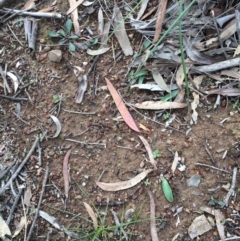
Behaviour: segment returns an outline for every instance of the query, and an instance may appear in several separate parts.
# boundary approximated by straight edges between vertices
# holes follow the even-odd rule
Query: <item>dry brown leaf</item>
[[[148,193],[150,200],[150,225],[151,235],[152,241],[159,241],[156,227],[156,223],[155,210],[155,204],[153,196],[151,192],[152,191],[147,190],[148,192]]]
[[[84,2],[84,0],[80,0],[76,2],[76,0],[74,3],[70,4],[70,8],[67,12],[66,14],[68,15],[69,14],[73,12],[80,4]]]
[[[95,213],[89,204],[88,204],[84,202],[83,203],[87,211],[93,222],[94,229],[97,230],[98,226],[98,224],[97,217]]]
[[[234,53],[233,57],[238,56],[240,53],[240,44],[239,44]]]
[[[219,235],[221,239],[221,241],[225,241],[224,226],[221,222],[223,219],[224,221],[224,216],[222,212],[220,210],[216,209],[214,211],[216,223],[217,228]]]
[[[176,76],[176,82],[180,90],[181,89],[182,89],[183,82],[184,78],[184,74],[183,67],[184,66],[180,65],[177,71]],[[187,74],[191,66],[192,65],[186,65],[186,74]],[[189,61],[189,59],[186,59],[185,62]]]
[[[148,128],[144,125],[140,123],[139,125],[139,129],[140,128],[145,131],[149,133],[150,135],[150,131],[151,132],[149,128]]]
[[[22,10],[25,10],[33,8],[35,5],[35,0],[28,0],[22,8]]]
[[[25,216],[21,217],[20,222],[16,225],[16,229],[13,234],[12,238],[16,237],[21,231],[25,226],[26,228],[27,222],[27,218],[28,217]]]
[[[66,198],[68,198],[69,188],[69,180],[68,165],[69,158],[72,150],[71,148],[66,154],[63,161],[63,172],[64,186],[64,190]]]
[[[236,19],[233,19],[232,21],[228,23],[224,29],[222,31],[220,35],[220,39],[223,41],[225,41],[227,39],[236,32],[237,29],[236,24]],[[218,36],[213,38],[207,40],[207,41],[199,43],[194,44],[194,47],[201,51],[202,50],[207,50],[218,46],[219,44]]]
[[[174,175],[178,162],[179,158],[177,150],[175,153],[174,160],[172,164],[171,168],[173,175]]]
[[[131,46],[131,44],[127,35],[126,29],[125,29],[123,16],[121,12],[119,7],[118,7],[116,2],[115,1],[113,12],[113,19],[112,24],[115,31],[114,32],[115,35],[126,57],[133,54],[133,50]]]
[[[101,36],[103,33],[104,25],[103,12],[101,7],[100,6],[98,13],[98,34]]]
[[[73,21],[74,31],[76,35],[80,34],[80,29],[78,19],[78,12],[76,8],[83,2],[83,0],[79,0],[77,3],[76,0],[69,0],[70,8],[67,13],[67,14],[71,13],[72,23]]]
[[[105,78],[109,90],[119,111],[125,122],[130,128],[137,132],[141,132],[140,131],[134,121],[132,117],[122,100],[118,93],[110,81],[106,78]]]
[[[28,207],[30,207],[30,201],[32,197],[31,189],[32,188],[28,185],[26,190],[24,194],[24,204]]]
[[[148,142],[144,137],[140,136],[139,137],[143,143],[147,151],[149,158],[150,162],[156,171],[157,168],[155,159],[153,157],[153,153],[150,146]]]
[[[199,103],[199,94],[198,94],[194,92],[192,93],[194,98],[194,99],[192,103],[191,102],[191,107],[193,112],[192,114],[192,118],[190,123],[193,124],[195,124],[193,123],[197,124],[198,113],[197,113],[196,109]]]
[[[208,95],[214,94],[217,94],[225,96],[239,96],[240,94],[240,89],[238,88],[218,88],[220,89],[215,89],[207,91],[204,92]]]
[[[147,7],[149,0],[142,0],[140,10],[139,11],[136,19],[139,20],[141,18]]]
[[[153,68],[151,72],[152,72],[152,74],[153,78],[160,88],[164,90],[169,93],[171,92],[170,88],[168,86],[165,82],[161,74],[160,74],[158,69],[157,68]]]
[[[204,75],[198,75],[200,76],[195,76],[192,81],[195,88],[198,89],[199,89],[200,86],[202,82],[203,78],[207,77]]]
[[[132,187],[136,185],[142,181],[149,173],[153,171],[153,169],[148,169],[139,174],[133,178],[128,180],[129,181],[125,181],[113,183],[108,183],[100,182],[96,181],[96,183],[102,190],[109,191],[115,191],[124,190]]]
[[[138,103],[137,103],[133,106],[137,107],[135,108],[144,109],[158,110],[165,109],[171,109],[184,108],[188,105],[185,103],[168,102],[164,102],[158,101],[157,102],[151,101],[144,101],[146,102]]]
[[[158,8],[158,16],[157,16],[155,32],[154,38],[152,42],[152,43],[156,43],[158,40],[159,39],[162,28],[162,26],[165,14],[166,8],[168,1],[169,0],[161,0],[161,2]]]
[[[232,78],[236,78],[236,79],[240,80],[240,74],[238,72],[238,68],[234,68],[230,69],[221,71],[221,75],[224,75]]]
[[[49,6],[51,7],[47,7],[40,10],[37,12],[49,12],[53,11],[55,7],[53,6]]]
[[[174,102],[181,103],[184,101],[185,93],[185,89],[181,88],[183,89],[180,89],[175,99],[174,98]]]

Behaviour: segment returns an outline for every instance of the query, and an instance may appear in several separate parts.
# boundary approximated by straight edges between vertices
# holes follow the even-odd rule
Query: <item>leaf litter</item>
[[[132,99],[129,106],[145,110],[153,110],[148,113],[159,114],[158,110],[170,110],[184,108],[191,102],[192,117],[190,123],[197,125],[197,121],[201,121],[200,108],[205,105],[206,97],[216,95],[219,100],[222,96],[239,97],[239,88],[235,86],[230,78],[239,79],[238,34],[239,30],[237,18],[238,12],[228,15],[227,11],[220,13],[226,16],[209,16],[209,12],[223,9],[224,2],[207,4],[207,1],[197,1],[198,5],[192,5],[194,10],[184,12],[181,21],[183,31],[184,57],[186,64],[186,73],[189,80],[190,100],[186,95],[185,88],[187,88],[186,78],[180,56],[177,20],[179,4],[164,0],[159,6],[149,5],[149,1],[142,1],[136,19],[129,15],[130,25],[145,38],[150,39],[150,44],[141,53],[135,53],[144,57],[133,67],[137,71],[151,71],[153,78],[157,84],[152,84],[148,75],[144,75],[140,83],[130,86],[132,88],[146,89],[159,92],[149,95],[146,101],[137,102],[140,98]],[[129,11],[129,6],[119,7],[115,2],[112,17],[104,26],[104,20],[109,11],[102,10],[102,5],[99,11],[99,30],[102,46],[97,50],[85,49],[87,53],[93,56],[103,54],[108,50],[109,34],[112,22],[115,35],[125,56],[133,55],[133,45],[127,34],[125,11]],[[114,183],[95,182],[99,187],[107,191],[117,191],[131,188],[142,182],[153,169],[147,169],[130,180]],[[121,97],[108,79],[106,79],[108,88],[123,119],[132,130],[140,132],[132,116],[127,109]],[[3,81],[2,87],[6,98],[14,90],[14,94],[23,89],[22,79],[1,67],[1,74]],[[194,220],[189,229],[189,236],[193,238],[201,235],[210,230],[209,224],[204,215]],[[93,2],[83,1],[70,1],[70,7],[68,14],[72,13],[73,22],[77,33],[79,33],[79,25],[77,21],[77,8],[92,6]],[[79,85],[76,92],[76,103],[81,105],[88,87],[87,83],[89,80],[87,75],[78,81]],[[225,241],[224,217],[219,210],[215,208],[214,213],[220,239]],[[158,240],[155,214],[152,209],[156,206],[150,192],[151,222],[152,240]],[[165,197],[169,202],[173,202],[173,192],[166,178],[162,178],[162,187]],[[175,155],[171,168],[170,174],[165,171],[168,175],[174,175],[173,180],[178,177],[178,152],[171,150]],[[66,175],[67,164],[70,153],[68,151],[64,159],[63,169],[65,196],[68,197],[69,187],[64,181],[70,178]],[[150,145],[145,138],[140,137],[146,148],[153,168],[157,171],[156,162],[153,157]],[[56,125],[57,129],[53,137],[57,138],[61,131],[61,124],[55,115],[50,116]],[[177,117],[175,121],[163,126],[167,129],[178,124],[181,129],[183,125]],[[97,227],[93,209],[88,207],[84,204],[93,221],[95,229]],[[148,132],[149,138],[155,132],[147,125],[139,124],[142,129]],[[198,187],[202,174],[190,175],[197,178],[193,186]],[[225,5],[225,10],[238,7],[232,1]],[[59,229],[72,237],[77,237],[58,224]],[[209,167],[228,173],[229,171],[215,167]],[[220,28],[218,30],[213,23],[215,19]],[[56,225],[54,217],[50,218],[52,225]],[[8,83],[6,76],[10,77],[13,83]],[[176,240],[180,233],[177,233],[172,240]],[[158,47],[151,44],[158,41]],[[210,78],[211,84],[205,84]],[[26,203],[30,204],[30,195]],[[177,225],[180,221],[180,217],[177,217]],[[161,4],[166,4],[161,10]],[[163,42],[162,36],[167,37]],[[217,106],[221,106],[221,99]],[[36,51],[33,45],[31,50]],[[26,37],[31,35],[26,32]],[[40,216],[44,214],[40,210]],[[85,101],[89,101],[87,96]],[[213,31],[208,33],[209,29]]]

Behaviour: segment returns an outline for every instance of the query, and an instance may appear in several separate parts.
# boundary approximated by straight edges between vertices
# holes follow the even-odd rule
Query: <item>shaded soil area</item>
[[[27,215],[30,227],[34,216],[33,210],[37,207],[46,166],[49,166],[49,174],[40,209],[53,216],[69,230],[78,234],[85,240],[121,240],[123,233],[117,233],[113,216],[111,210],[116,211],[121,223],[127,223],[130,213],[132,223],[123,227],[130,240],[151,240],[150,225],[150,208],[147,190],[151,190],[155,199],[157,228],[160,241],[172,241],[175,235],[179,234],[175,240],[191,240],[187,230],[195,218],[201,215],[200,208],[208,206],[221,210],[225,217],[225,234],[240,236],[239,223],[240,202],[239,197],[239,178],[237,179],[235,196],[230,198],[228,207],[221,207],[221,203],[227,195],[226,186],[232,184],[232,172],[234,167],[239,167],[239,140],[240,132],[239,113],[226,98],[222,98],[220,108],[214,109],[215,96],[201,100],[198,110],[198,120],[196,125],[189,125],[191,113],[186,109],[167,111],[169,118],[176,116],[169,127],[165,127],[166,119],[153,111],[128,108],[136,123],[141,124],[151,131],[147,134],[142,134],[148,141],[153,151],[158,149],[159,155],[156,159],[158,169],[149,174],[147,178],[134,187],[123,191],[107,192],[100,189],[94,181],[99,180],[106,182],[118,182],[128,180],[146,169],[151,168],[146,149],[136,133],[130,129],[122,119],[106,86],[105,76],[109,79],[128,105],[146,100],[159,99],[160,93],[143,90],[129,89],[125,80],[131,58],[126,56],[114,64],[110,52],[100,56],[96,63],[94,72],[88,77],[88,87],[81,104],[74,103],[78,83],[69,66],[77,66],[89,70],[94,59],[83,50],[72,53],[68,52],[67,47],[61,47],[63,58],[60,63],[53,63],[47,58],[40,61],[31,58],[26,46],[21,47],[12,36],[7,26],[2,25],[0,49],[6,48],[0,55],[1,66],[8,62],[8,69],[19,75],[22,79],[18,96],[28,100],[17,101],[0,97],[0,120],[1,124],[0,163],[2,167],[7,166],[14,161],[21,162],[29,151],[37,135],[43,135],[47,129],[47,138],[40,142],[42,165],[39,165],[39,148],[33,153],[17,178],[18,185],[24,184],[31,189],[31,195],[27,196],[19,202],[9,226],[11,230],[15,230],[22,216]],[[51,240],[68,240],[67,235],[56,229],[42,218],[38,217],[31,240],[46,240],[49,234]],[[58,49],[47,36],[48,31],[65,22],[42,19],[39,24],[38,44],[42,40],[42,52],[36,51],[38,56],[51,49]],[[6,220],[14,200],[10,186],[0,197],[2,217]],[[67,201],[64,193],[63,166],[64,156],[71,149],[68,168],[70,177],[69,197]],[[102,228],[97,234],[82,202],[87,203],[96,209]],[[168,180],[174,195],[174,200],[171,204],[164,197],[160,181],[161,173]],[[204,240],[213,241],[221,239],[214,224],[212,229],[194,240]],[[171,168],[176,150],[181,158],[181,163],[187,167],[184,171],[176,170],[172,176]],[[187,180],[195,174],[201,175],[201,181],[198,187],[188,187]],[[51,138],[56,133],[56,126],[49,115],[57,116],[62,126],[61,134],[56,138]],[[97,26],[97,16],[95,12],[91,17],[90,26]],[[18,28],[18,38],[24,43],[23,28]],[[24,228],[14,240],[24,240],[25,230]],[[117,53],[121,49],[114,38],[112,43]],[[64,13],[68,8],[66,3],[60,3],[59,7]],[[136,50],[139,43],[137,33],[133,39]],[[14,181],[13,189],[18,190],[17,185]],[[177,210],[182,207],[182,211],[176,215]],[[195,165],[201,163],[211,166]],[[215,167],[222,170],[215,170],[210,167]],[[4,95],[3,87],[0,94]],[[2,185],[6,182],[2,178]],[[210,214],[205,215],[211,219]]]

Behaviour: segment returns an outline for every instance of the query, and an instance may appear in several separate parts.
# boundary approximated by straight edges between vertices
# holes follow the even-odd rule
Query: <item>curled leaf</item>
[[[62,126],[61,128],[61,124],[57,117],[53,115],[50,115],[51,118],[54,122],[56,126],[56,131],[53,137],[50,138],[55,138],[60,134]]]
[[[12,74],[14,73],[9,72],[8,71],[6,75],[10,77],[14,86],[14,90],[15,94],[18,88],[19,84],[18,77],[17,79],[16,75]]]
[[[167,180],[163,177],[162,178],[162,189],[164,194],[166,198],[169,202],[173,202],[173,195],[172,190]]]
[[[133,178],[128,180],[129,181],[125,181],[113,183],[108,183],[100,182],[96,181],[96,183],[102,190],[109,191],[115,191],[124,190],[132,187],[136,185],[142,181],[149,173],[153,171],[153,169],[148,169],[139,174]]]
[[[97,50],[95,50],[87,49],[87,53],[90,55],[94,56],[103,54],[109,50],[110,49],[106,47],[102,47],[104,48],[101,48]]]

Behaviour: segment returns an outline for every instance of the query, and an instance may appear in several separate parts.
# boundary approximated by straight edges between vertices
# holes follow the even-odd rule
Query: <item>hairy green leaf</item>
[[[173,98],[178,94],[178,90],[175,90],[170,93],[164,96],[161,100],[162,102],[166,102],[171,99]]]
[[[163,177],[162,178],[162,186],[163,192],[166,198],[169,202],[173,202],[173,195],[172,190],[167,180]]]
[[[70,43],[69,44],[69,51],[74,52],[76,51],[76,48],[74,44]]]
[[[71,31],[72,27],[73,24],[71,19],[68,19],[65,24],[65,28],[66,28],[68,33]]]
[[[63,29],[60,29],[59,32],[63,37],[66,37],[66,33],[65,32]]]
[[[59,37],[59,34],[57,32],[53,31],[49,31],[48,34],[48,36],[53,37]]]

